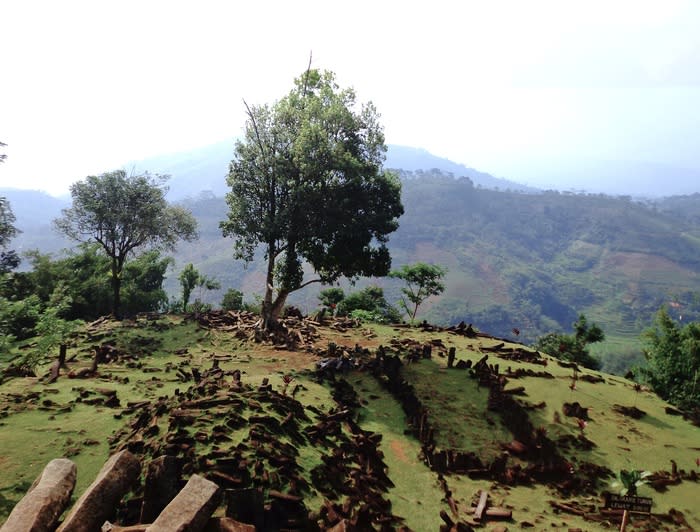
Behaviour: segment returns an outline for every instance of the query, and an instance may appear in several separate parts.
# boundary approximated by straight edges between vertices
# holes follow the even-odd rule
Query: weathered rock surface
[[[186,485],[174,499],[164,509],[153,524],[147,528],[145,532],[196,532],[204,529],[210,517],[218,506],[220,493],[218,485],[196,474],[191,477]]]
[[[51,531],[55,529],[56,523],[68,504],[75,486],[77,469],[75,463],[65,458],[61,458],[50,461],[32,485],[27,493],[14,508],[7,520],[0,530],[4,532],[12,532],[31,531],[36,532]]]
[[[95,480],[87,489],[76,503],[57,532],[93,532],[100,529],[103,523],[112,516],[120,500],[131,488],[140,475],[141,467],[138,458],[128,451],[121,451],[111,456],[103,467]]]

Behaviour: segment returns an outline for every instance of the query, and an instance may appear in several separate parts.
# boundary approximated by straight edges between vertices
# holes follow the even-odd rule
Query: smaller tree
[[[220,283],[214,279],[202,274],[196,269],[192,263],[188,263],[184,268],[179,277],[183,292],[182,298],[183,304],[183,311],[187,313],[187,306],[192,292],[197,286],[199,289],[199,297],[196,299],[201,303],[202,289],[213,290],[220,288]]]
[[[369,286],[361,290],[348,294],[338,305],[338,315],[349,315],[376,322],[396,322],[400,320],[399,312],[385,300],[383,289],[377,286]]]
[[[343,289],[338,287],[332,287],[320,291],[318,297],[318,298],[322,305],[328,309],[331,313],[335,313],[336,309],[338,305],[345,297]]]
[[[70,321],[63,318],[61,314],[68,310],[70,302],[67,287],[63,284],[59,284],[53,294],[46,309],[39,317],[35,330],[39,338],[37,344],[37,353],[39,357],[49,357],[54,349],[59,348],[58,358],[52,369],[49,383],[57,379],[61,368],[65,367],[66,351],[68,340],[83,323],[79,320]]]
[[[230,288],[225,292],[221,305],[223,310],[228,311],[235,311],[242,310],[244,307],[243,300],[244,296],[243,292],[234,288]]]
[[[577,321],[572,325],[576,334],[572,335],[557,333],[552,333],[539,337],[534,345],[535,348],[557,358],[574,362],[590,369],[600,369],[601,365],[600,360],[590,354],[587,345],[602,341],[605,337],[603,330],[596,324],[589,325],[586,316],[580,313]]]
[[[178,278],[182,288],[182,297],[183,311],[187,313],[187,307],[192,292],[196,286],[199,277],[199,273],[195,268],[193,264],[189,263],[183,269]]]
[[[414,322],[419,306],[429,297],[441,294],[444,290],[445,286],[442,280],[447,272],[446,268],[436,265],[419,262],[414,264],[402,266],[400,270],[392,270],[388,276],[402,280],[408,285],[400,290],[405,295],[401,299],[399,304],[405,311],[409,317],[411,322]]]
[[[122,169],[97,176],[89,176],[83,181],[74,183],[70,188],[73,203],[71,208],[63,210],[61,217],[54,221],[55,227],[68,237],[81,242],[95,241],[101,246],[111,262],[112,314],[119,318],[121,307],[122,272],[128,257],[139,248],[173,249],[178,240],[193,240],[196,236],[196,221],[189,211],[181,207],[169,205],[165,198],[167,190],[163,183],[167,180],[167,176],[153,176],[149,174],[129,176]]]

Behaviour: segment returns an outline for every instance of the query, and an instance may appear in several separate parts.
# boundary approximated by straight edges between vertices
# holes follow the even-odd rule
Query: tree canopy
[[[197,300],[201,306],[201,293],[202,289],[213,290],[220,288],[220,283],[214,279],[207,276],[199,272],[192,263],[188,263],[183,269],[178,277],[182,290],[182,308],[183,312],[187,312],[187,308],[191,294],[195,287],[199,287],[200,291],[200,296]]]
[[[167,176],[152,176],[148,174],[128,176],[123,169],[94,176],[89,176],[83,181],[74,183],[70,188],[73,203],[71,208],[63,210],[61,217],[54,222],[57,229],[72,239],[82,242],[96,241],[111,260],[112,312],[117,317],[120,311],[120,295],[122,272],[128,256],[138,248],[173,249],[178,240],[193,240],[196,236],[196,222],[190,213],[182,207],[169,205],[165,198],[167,189],[164,185]]]
[[[20,261],[19,257],[15,251],[6,249],[11,239],[15,237],[19,231],[14,224],[16,219],[10,205],[9,201],[4,197],[0,196],[0,274],[5,273],[17,267]]]
[[[390,277],[403,280],[407,286],[400,289],[404,296],[401,298],[400,305],[406,311],[412,323],[414,321],[419,307],[428,297],[441,294],[446,287],[442,281],[447,271],[444,267],[437,265],[420,262],[414,264],[404,265],[401,269],[390,271]]]
[[[648,365],[641,369],[641,374],[660,397],[682,408],[700,409],[700,329],[700,323],[694,322],[681,326],[670,317],[666,309],[662,308],[656,315],[653,325],[642,334],[644,347],[643,351]]]
[[[555,333],[550,333],[539,338],[534,345],[535,348],[555,357],[577,363],[591,369],[600,369],[601,363],[597,358],[590,354],[588,348],[589,344],[601,342],[605,339],[604,331],[596,324],[589,324],[585,315],[581,314],[573,325],[574,335]]]
[[[235,257],[252,262],[257,246],[262,246],[267,263],[263,316],[266,328],[275,323],[289,294],[313,282],[331,283],[341,277],[379,276],[388,274],[391,260],[387,247],[388,235],[398,228],[398,219],[403,213],[400,195],[400,182],[396,176],[382,169],[386,149],[377,111],[370,102],[358,107],[354,90],[337,86],[333,73],[308,68],[285,97],[272,105],[248,106],[244,138],[237,142],[227,181],[231,189],[226,198],[229,209],[228,218],[220,224],[223,234],[234,238]],[[311,279],[304,280],[304,260],[316,273]]]

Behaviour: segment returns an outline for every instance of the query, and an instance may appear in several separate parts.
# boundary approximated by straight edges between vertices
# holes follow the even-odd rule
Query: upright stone
[[[144,486],[144,495],[140,518],[140,523],[152,523],[166,506],[174,499],[178,492],[178,473],[177,459],[173,456],[161,456],[151,461],[148,466]]]
[[[45,532],[53,531],[59,518],[69,503],[76,481],[76,466],[71,460],[64,458],[51,460],[31,486],[26,494],[14,508],[0,531],[5,532]]]
[[[111,518],[120,500],[131,488],[139,477],[141,469],[139,460],[128,451],[124,450],[111,456],[104,465],[96,478],[76,503],[57,532],[93,532],[100,529],[105,520]]]
[[[185,486],[173,500],[164,509],[153,524],[147,528],[145,532],[197,532],[204,529],[210,517],[218,506],[220,490],[217,484],[195,474],[189,480]]]
[[[448,368],[452,368],[456,354],[456,349],[454,346],[449,348],[447,366]]]

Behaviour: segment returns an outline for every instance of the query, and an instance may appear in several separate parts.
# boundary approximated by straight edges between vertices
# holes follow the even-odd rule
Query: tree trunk
[[[66,344],[60,344],[59,349],[59,355],[57,360],[52,366],[50,370],[50,377],[46,384],[51,384],[57,380],[60,374],[60,369],[67,369],[66,362],[65,364],[66,358],[67,348]]]
[[[271,330],[277,323],[277,317],[273,317],[272,313],[273,301],[272,303],[273,291],[275,256],[275,249],[273,243],[268,243],[268,262],[266,279],[265,294],[262,304],[262,307],[261,311],[263,320],[263,328],[266,330]]]
[[[284,309],[289,292],[285,290],[280,289],[277,296],[271,306],[270,311],[269,318],[271,322],[271,327],[276,327],[278,323],[280,315]]]
[[[120,309],[121,303],[120,299],[121,277],[120,269],[118,265],[117,258],[113,258],[112,261],[112,281],[111,279],[113,300],[112,301],[112,316],[116,319],[120,319]]]

